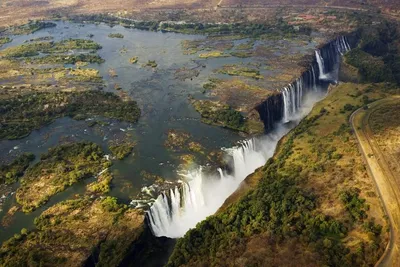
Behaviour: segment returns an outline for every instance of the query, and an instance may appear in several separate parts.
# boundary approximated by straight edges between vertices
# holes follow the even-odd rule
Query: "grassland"
[[[205,86],[206,90],[210,90],[210,94],[213,96],[217,96],[222,102],[230,106],[236,110],[245,112],[249,112],[254,109],[255,105],[260,102],[261,99],[265,99],[276,93],[272,90],[266,90],[270,88],[263,88],[261,87],[235,77],[234,79],[228,80],[219,80],[213,79],[208,82]]]
[[[261,75],[259,70],[251,68],[239,66],[240,65],[229,64],[231,65],[225,65],[220,69],[217,70],[218,73],[225,74],[232,76],[238,76],[256,79],[263,79],[263,76]]]
[[[16,193],[16,200],[21,205],[24,212],[30,212],[47,202],[50,197],[54,195],[75,183],[84,179],[96,176],[99,172],[111,165],[111,162],[104,159],[104,155],[100,147],[93,143],[82,142],[63,145],[50,149],[47,153],[41,156],[41,160],[26,172],[21,180],[21,184]]]
[[[225,52],[219,51],[209,51],[211,52],[206,52],[199,54],[199,57],[202,58],[206,59],[210,58],[214,58],[229,57],[229,55],[224,53]]]
[[[327,98],[315,105],[312,112],[292,131],[281,141],[278,149],[273,158],[264,166],[248,177],[237,192],[229,198],[221,210],[215,215],[208,218],[186,234],[178,243],[170,259],[168,266],[215,265],[227,265],[240,262],[244,266],[263,264],[290,265],[295,254],[298,265],[315,266],[327,265],[336,266],[373,265],[379,258],[385,248],[387,235],[385,234],[386,224],[372,181],[367,174],[353,134],[350,129],[348,119],[353,110],[364,105],[365,99],[376,99],[386,96],[383,84],[372,88],[365,85],[343,84],[332,89]],[[267,248],[260,244],[268,244]]]
[[[400,188],[398,178],[397,178],[400,173],[400,167],[396,158],[396,154],[391,151],[399,151],[398,138],[398,133],[394,132],[394,135],[386,135],[381,129],[386,128],[390,134],[392,127],[397,127],[398,123],[391,119],[391,113],[387,109],[391,107],[396,109],[393,105],[399,104],[399,95],[391,97],[388,97],[370,104],[366,108],[360,109],[352,115],[350,120],[356,135],[365,160],[368,164],[368,168],[379,190],[379,195],[383,203],[384,208],[390,222],[390,239],[384,255],[377,264],[383,266],[397,266],[400,261],[400,255],[398,251],[400,240],[397,230],[400,224],[400,210],[399,205],[393,203],[399,203]],[[391,145],[385,146],[389,143]]]
[[[202,118],[201,121],[207,124],[219,126],[237,131],[253,134],[261,133],[265,132],[262,123],[257,123],[256,121],[246,120],[243,115],[239,112],[231,108],[230,106],[217,101],[203,100],[192,100],[191,102],[194,107],[200,114]]]
[[[400,113],[400,98],[395,98],[390,102],[389,100],[387,104],[378,107],[370,114],[369,119],[369,125],[375,140],[385,155],[386,160],[391,172],[394,177],[400,177],[400,164],[399,166],[400,158],[400,123],[398,117]]]

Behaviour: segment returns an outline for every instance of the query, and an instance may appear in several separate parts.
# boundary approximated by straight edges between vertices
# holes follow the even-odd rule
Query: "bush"
[[[7,184],[11,184],[17,181],[24,173],[24,171],[28,168],[30,163],[34,160],[35,156],[31,153],[24,153],[19,157],[12,162],[11,164],[0,166],[0,185],[4,183]]]
[[[366,212],[369,208],[369,206],[365,203],[365,199],[363,199],[359,198],[359,190],[354,188],[352,188],[352,189],[344,191],[345,192],[340,193],[340,198],[344,204],[347,210],[350,214],[354,221],[362,221],[367,218],[367,216]]]
[[[69,116],[75,119],[85,119],[91,116],[96,116],[96,115],[128,122],[136,122],[140,116],[140,110],[135,101],[123,101],[117,96],[112,93],[107,93],[96,91],[87,91],[85,92],[76,92],[72,93],[68,92],[46,93],[42,93],[28,94],[14,98],[0,100],[0,118],[2,122],[2,127],[0,127],[0,139],[16,139],[24,137],[32,131],[50,123],[60,117]],[[12,123],[19,120],[18,124]],[[44,110],[44,106],[49,107]]]

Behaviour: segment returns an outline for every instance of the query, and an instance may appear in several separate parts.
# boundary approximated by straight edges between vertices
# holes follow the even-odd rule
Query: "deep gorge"
[[[244,141],[241,146],[225,150],[231,158],[231,171],[220,169],[214,174],[204,172],[201,167],[197,170],[183,174],[186,179],[181,185],[161,194],[147,213],[148,222],[154,235],[175,238],[181,237],[191,228],[208,216],[214,214],[224,202],[238,187],[243,180],[266,162],[273,154],[276,146],[281,137],[294,127],[294,124],[286,125],[291,121],[298,123],[311,109],[313,104],[325,95],[329,84],[337,82],[338,72],[341,56],[355,46],[357,38],[341,36],[331,41],[316,51],[314,59],[308,70],[303,73],[299,78],[264,101],[256,107],[264,124],[267,135],[260,138],[254,138]]]
[[[351,35],[338,37],[324,45],[319,49],[315,51],[314,59],[308,68],[301,76],[286,87],[281,89],[275,94],[265,100],[255,107],[259,114],[264,124],[265,132],[267,133],[273,130],[275,123],[282,121],[289,122],[291,117],[297,113],[303,101],[305,96],[311,92],[326,92],[329,84],[337,82],[338,70],[338,64],[341,62],[339,57],[357,45],[357,36],[353,34]]]

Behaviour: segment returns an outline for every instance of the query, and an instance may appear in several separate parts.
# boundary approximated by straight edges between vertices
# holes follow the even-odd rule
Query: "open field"
[[[163,0],[145,1],[135,0],[131,1],[125,0],[114,1],[108,0],[102,1],[100,6],[96,0],[69,0],[63,1],[19,0],[15,1],[9,0],[5,0],[0,5],[0,27],[26,23],[28,20],[50,18],[56,16],[103,13],[111,13],[143,20],[185,20],[215,22],[236,22],[245,20],[250,21],[267,21],[276,19],[276,15],[282,14],[282,7],[302,10],[309,13],[310,8],[318,9],[322,12],[329,10],[356,11],[371,11],[376,12],[377,8],[381,9],[382,13],[394,18],[400,17],[400,8],[397,0],[384,1],[372,0],[365,3],[365,1],[355,1],[333,0],[329,1],[311,0],[282,1],[274,0],[270,1],[260,0],[245,1],[241,0]],[[250,12],[245,10],[250,8]]]
[[[144,1],[138,0],[130,1],[126,0],[112,1],[110,0],[102,1],[100,5],[99,2],[95,0],[83,0],[49,1],[33,0],[35,1],[23,0],[19,1],[5,0],[0,5],[0,26],[4,26],[12,24],[18,24],[25,23],[29,19],[36,19],[47,18],[52,14],[63,13],[88,14],[97,13],[125,11],[136,11],[144,9],[180,9],[207,8],[215,6],[215,0],[208,0],[204,1],[196,0],[164,0]]]
[[[400,255],[399,251],[400,243],[400,238],[398,234],[398,230],[400,226],[400,186],[399,175],[397,167],[398,161],[397,157],[399,147],[398,138],[398,133],[391,131],[399,127],[399,122],[392,116],[386,116],[386,120],[379,120],[380,126],[378,127],[376,118],[390,108],[393,109],[391,114],[396,114],[396,106],[398,109],[400,102],[400,98],[396,98],[390,98],[381,100],[370,105],[368,110],[359,110],[352,115],[351,120],[352,126],[355,131],[359,145],[365,161],[368,165],[368,169],[371,175],[374,179],[379,192],[380,197],[383,202],[391,224],[390,231],[390,241],[383,257],[378,263],[378,266],[397,266],[400,262]],[[398,151],[394,154],[390,153],[394,150]],[[392,143],[388,146],[385,146],[388,142]],[[387,131],[382,131],[383,126]],[[389,133],[394,133],[388,137]]]

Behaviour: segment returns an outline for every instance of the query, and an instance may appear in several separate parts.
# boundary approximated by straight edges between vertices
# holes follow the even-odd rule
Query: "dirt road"
[[[372,113],[378,108],[393,101],[398,101],[398,98],[393,97],[384,99],[370,104],[368,110],[359,109],[352,114],[350,118],[351,125],[356,135],[359,144],[360,150],[367,165],[369,173],[374,180],[378,193],[390,222],[390,239],[388,245],[384,254],[376,266],[400,266],[400,236],[399,232],[400,228],[400,177],[389,168],[388,161],[393,160],[387,157],[381,150],[373,135],[372,131],[369,124],[369,119]]]

